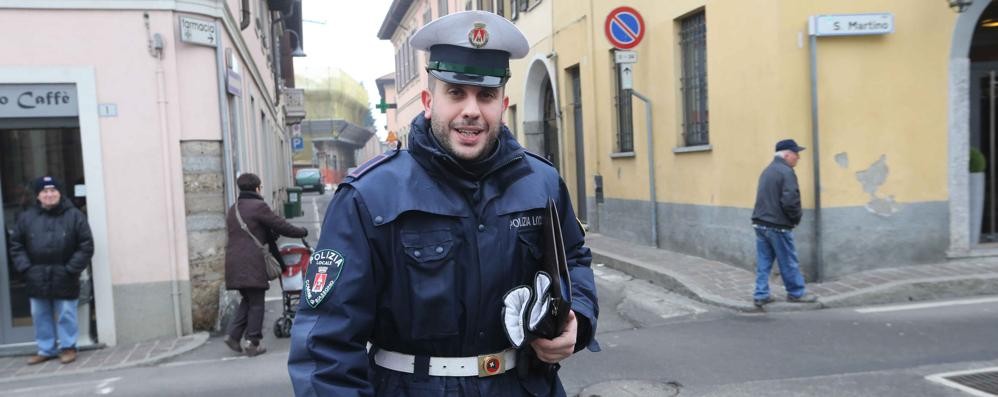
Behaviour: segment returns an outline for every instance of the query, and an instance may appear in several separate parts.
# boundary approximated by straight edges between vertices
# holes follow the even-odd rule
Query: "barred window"
[[[680,20],[680,39],[682,70],[681,85],[683,104],[683,140],[685,146],[705,145],[709,143],[709,117],[707,97],[706,35],[705,13],[701,11]]]
[[[448,0],[438,0],[438,17],[449,14],[448,5]]]
[[[610,51],[611,62],[614,62],[614,70],[616,85],[616,99],[617,123],[616,149],[617,153],[633,152],[633,126],[632,99],[631,90],[622,88],[621,74],[619,71],[620,64],[615,63],[614,58],[614,51]]]

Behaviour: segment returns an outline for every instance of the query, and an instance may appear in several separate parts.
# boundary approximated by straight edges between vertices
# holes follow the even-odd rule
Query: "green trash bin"
[[[303,215],[301,207],[302,188],[298,187],[286,187],[287,199],[284,204],[284,210],[285,218],[295,218]]]

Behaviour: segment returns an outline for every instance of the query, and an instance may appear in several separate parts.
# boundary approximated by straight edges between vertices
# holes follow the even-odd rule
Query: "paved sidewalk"
[[[962,259],[933,264],[881,269],[861,272],[828,282],[807,284],[808,291],[819,295],[819,302],[814,304],[787,303],[782,282],[775,272],[770,279],[771,295],[777,301],[766,306],[766,311],[784,311],[905,302],[998,294],[998,256]],[[752,302],[755,275],[752,271],[715,261],[631,243],[598,234],[588,234],[586,240],[593,253],[593,264],[600,263],[663,286],[673,291],[707,303],[742,311],[757,311]]]
[[[32,366],[25,365],[29,356],[18,356],[0,357],[0,383],[61,375],[86,373],[145,365],[151,365],[187,352],[203,345],[207,340],[209,335],[205,331],[179,338],[164,338],[130,344],[80,351],[76,361],[65,366],[56,359]]]

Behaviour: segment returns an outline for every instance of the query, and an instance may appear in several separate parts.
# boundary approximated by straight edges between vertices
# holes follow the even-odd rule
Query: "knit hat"
[[[37,179],[34,184],[34,191],[36,195],[46,188],[51,187],[59,190],[60,185],[58,181],[54,177],[50,176],[44,176]]]

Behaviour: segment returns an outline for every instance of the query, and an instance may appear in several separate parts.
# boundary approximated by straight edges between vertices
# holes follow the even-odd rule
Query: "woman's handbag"
[[[235,211],[237,219],[243,231],[245,231],[252,238],[254,242],[260,249],[264,259],[266,272],[268,280],[273,280],[279,277],[282,272],[282,268],[277,259],[271,253],[267,245],[261,244],[259,240],[250,232],[242,218],[238,208],[238,202],[233,207]]]

